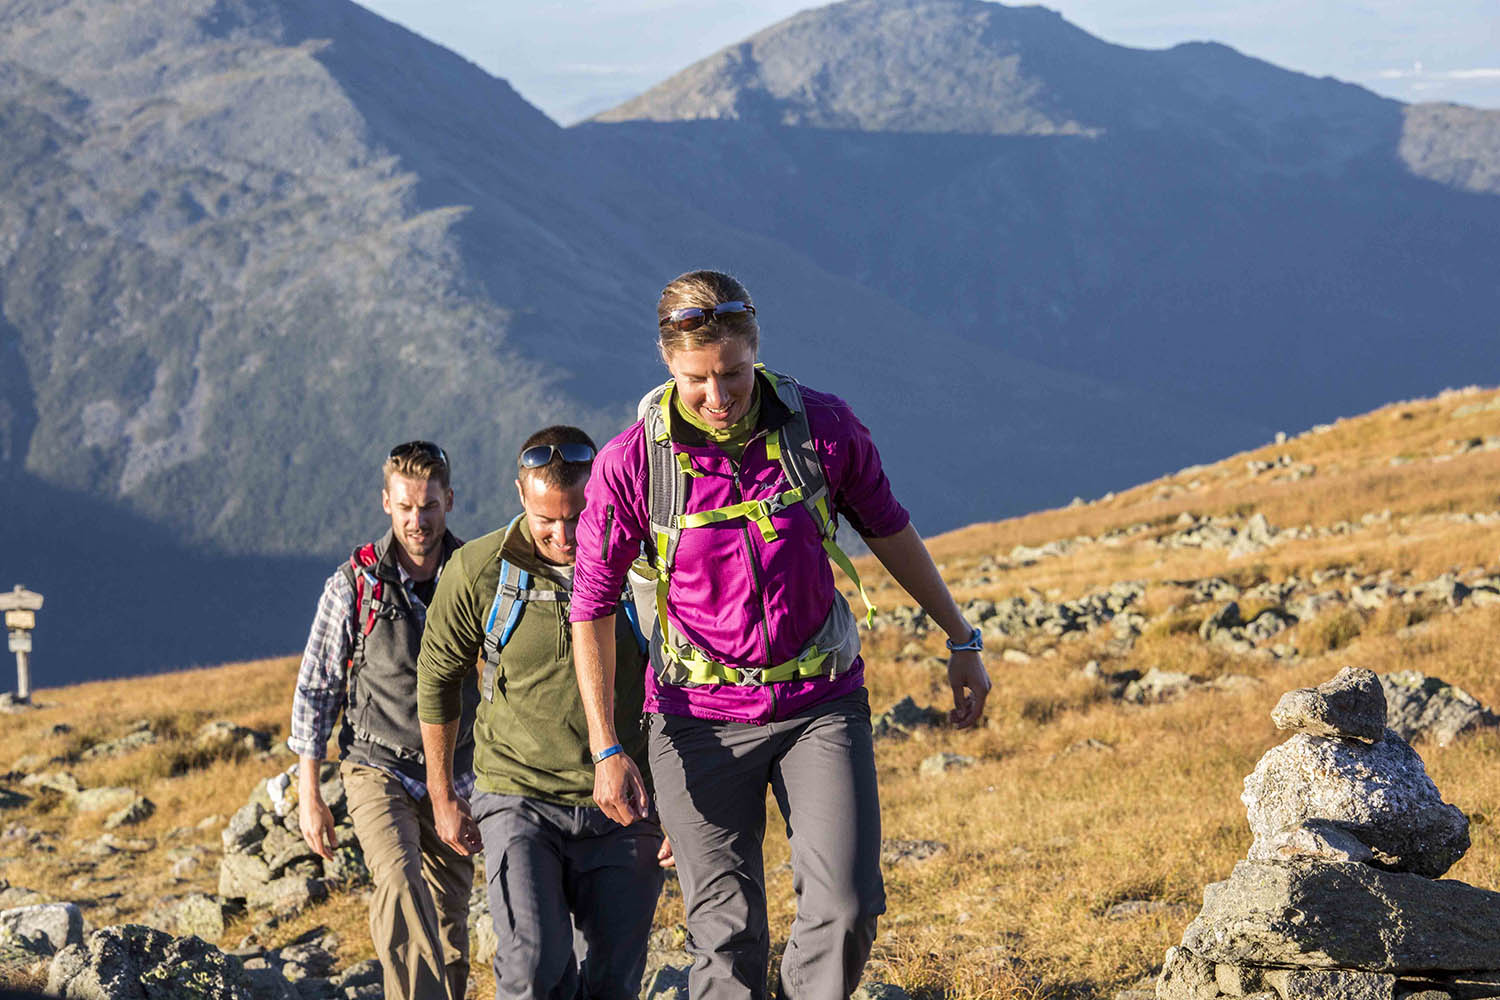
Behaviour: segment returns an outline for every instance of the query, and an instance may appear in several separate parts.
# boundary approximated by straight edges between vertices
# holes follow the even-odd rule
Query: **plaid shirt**
[[[322,759],[335,723],[346,699],[346,666],[358,626],[355,590],[344,573],[337,570],[325,583],[302,659],[293,701],[291,727],[287,746],[300,756]],[[425,619],[426,607],[414,591],[414,582],[403,567],[399,567],[401,580],[413,609]],[[475,780],[473,770],[455,776],[455,791],[466,800],[471,797]],[[395,772],[386,772],[399,779],[409,794],[418,799],[426,795],[426,784]]]

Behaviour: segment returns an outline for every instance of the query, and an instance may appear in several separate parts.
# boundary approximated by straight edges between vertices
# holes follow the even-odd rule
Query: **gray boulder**
[[[1220,964],[1301,967],[1392,973],[1500,969],[1500,894],[1449,880],[1433,880],[1407,873],[1382,871],[1365,864],[1239,861],[1228,880],[1206,886],[1203,909],[1184,934],[1183,947],[1204,960]]]
[[[131,807],[141,798],[134,789],[122,786],[111,786],[85,789],[76,794],[73,799],[74,807],[80,812],[113,812]]]
[[[1387,705],[1387,725],[1405,740],[1430,739],[1440,746],[1447,746],[1461,733],[1500,725],[1500,718],[1467,692],[1438,678],[1425,675],[1413,669],[1381,675],[1380,679]]]
[[[1328,737],[1339,737],[1375,742],[1383,736],[1386,726],[1386,701],[1379,678],[1373,671],[1346,666],[1335,678],[1315,688],[1303,688],[1285,693],[1272,712],[1272,721],[1281,729]]]
[[[116,829],[122,826],[131,825],[141,822],[153,815],[155,811],[155,804],[149,799],[138,794],[127,804],[111,813],[106,819],[103,825],[107,829]]]
[[[908,695],[886,712],[878,714],[872,718],[872,730],[875,738],[902,738],[912,735],[917,731],[942,725],[947,717],[943,711],[929,706],[920,706]]]
[[[27,949],[37,953],[49,955],[69,946],[83,942],[83,917],[78,905],[69,902],[30,905],[6,910],[0,913],[0,936],[22,943]]]
[[[183,897],[172,910],[173,925],[178,934],[195,936],[210,941],[216,940],[224,934],[225,928],[224,908],[218,898],[200,893],[196,893]]]
[[[49,969],[47,992],[53,996],[81,1000],[252,1000],[249,982],[238,962],[195,936],[179,939],[149,927],[133,924],[95,930],[82,944],[70,945],[55,956]]]
[[[1468,820],[1459,809],[1443,802],[1417,753],[1393,732],[1371,745],[1298,733],[1265,754],[1245,782],[1242,797],[1255,839],[1248,854],[1252,860],[1284,858],[1287,842],[1283,835],[1316,821],[1341,830],[1368,846],[1373,853],[1372,865],[1438,878],[1460,859],[1469,846]]]
[[[924,759],[919,766],[919,772],[922,776],[929,777],[941,776],[951,770],[961,769],[971,767],[976,763],[976,759],[972,756],[948,752],[941,752]]]

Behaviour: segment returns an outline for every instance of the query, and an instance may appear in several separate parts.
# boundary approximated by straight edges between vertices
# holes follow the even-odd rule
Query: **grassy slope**
[[[1238,792],[1260,754],[1280,740],[1267,716],[1283,690],[1324,681],[1346,663],[1383,671],[1412,667],[1461,685],[1489,705],[1500,704],[1493,649],[1500,648],[1500,609],[1394,604],[1375,612],[1335,611],[1276,637],[1306,654],[1293,662],[1226,652],[1199,641],[1195,628],[1217,605],[1188,603],[1187,589],[1165,581],[1221,576],[1246,586],[1339,566],[1364,574],[1388,570],[1407,585],[1451,571],[1464,578],[1500,571],[1493,528],[1451,515],[1500,510],[1500,450],[1458,452],[1457,442],[1500,435],[1500,394],[1488,390],[1400,404],[1213,465],[1185,471],[1094,503],[956,531],[930,542],[961,597],[1000,599],[1040,591],[1052,599],[1076,597],[1125,578],[1149,582],[1142,609],[1152,620],[1129,654],[1110,659],[1108,626],[1068,643],[1037,635],[1010,644],[1034,654],[1027,663],[988,658],[996,682],[985,728],[878,745],[886,838],[941,840],[949,849],[935,858],[887,868],[888,907],[870,974],[931,995],[962,997],[1102,997],[1152,971],[1193,913],[1204,883],[1223,878],[1250,843]],[[216,853],[196,872],[174,880],[167,851],[197,842],[216,852],[221,820],[242,803],[253,784],[285,761],[222,761],[171,778],[172,762],[204,720],[224,717],[284,736],[296,660],[280,659],[198,671],[40,691],[44,711],[12,718],[0,732],[0,762],[28,753],[61,753],[147,717],[183,737],[121,758],[70,767],[85,785],[133,783],[158,804],[158,814],[128,835],[156,838],[152,851],[93,862],[77,856],[77,846],[98,837],[100,820],[42,800],[0,816],[55,835],[56,853],[41,853],[0,839],[0,877],[63,899],[118,892],[88,912],[95,924],[153,915],[162,896],[215,887]],[[1441,791],[1474,819],[1473,848],[1450,876],[1493,887],[1500,845],[1485,818],[1500,813],[1500,735],[1484,734],[1421,750]],[[1183,512],[1239,518],[1261,511],[1278,528],[1358,522],[1352,533],[1284,542],[1252,556],[1154,546]],[[934,663],[940,636],[912,639],[887,628],[868,640],[872,702],[878,711],[909,694],[922,703],[943,704],[946,677]],[[1198,693],[1164,706],[1126,706],[1077,671],[1089,659],[1102,659],[1108,670],[1172,668],[1206,677],[1235,672],[1263,680],[1247,691]],[[341,930],[346,961],[369,955],[360,899],[348,895],[321,905],[279,931],[288,938],[317,923]],[[985,569],[982,560],[1006,559],[1012,548],[1132,526],[1147,525],[1117,545],[1081,544],[1071,554],[1012,569]],[[785,838],[773,822],[767,845],[774,938],[782,942],[793,911]],[[935,778],[918,776],[918,762],[941,749],[972,755],[979,764]],[[1187,904],[1125,921],[1106,918],[1108,906],[1132,898]],[[1285,468],[1252,473],[1246,462],[1281,457],[1316,466],[1316,475],[1293,481]],[[904,603],[873,564],[868,567],[883,606]],[[669,894],[658,913],[663,925],[681,920],[680,900]],[[1110,748],[1064,753],[1090,737]],[[244,920],[221,942],[232,946],[250,925]],[[57,721],[74,727],[69,735],[43,735]],[[84,873],[96,880],[87,890],[72,888]],[[482,997],[492,988],[483,972],[476,976]]]

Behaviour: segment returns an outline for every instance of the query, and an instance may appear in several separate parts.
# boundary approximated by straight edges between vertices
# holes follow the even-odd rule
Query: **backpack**
[[[481,694],[486,701],[492,700],[494,684],[500,661],[501,652],[512,636],[520,620],[525,604],[533,601],[566,603],[571,597],[571,589],[531,590],[531,574],[502,558],[500,577],[486,621],[483,648],[485,663],[481,679]],[[633,630],[639,650],[645,655],[649,642],[642,631],[634,603],[627,595],[619,602]],[[521,514],[511,521],[510,527],[514,527],[525,515]]]
[[[747,501],[708,511],[684,513],[689,480],[702,474],[693,469],[687,455],[675,452],[670,438],[675,383],[670,380],[644,396],[637,411],[644,424],[648,463],[649,534],[644,545],[654,584],[643,573],[635,586],[636,599],[651,607],[649,591],[654,590],[657,630],[651,652],[661,651],[657,668],[663,682],[687,686],[718,683],[761,684],[826,675],[835,676],[848,668],[859,653],[858,629],[849,606],[837,589],[828,618],[797,657],[780,664],[738,669],[722,664],[687,642],[670,625],[667,615],[669,581],[682,531],[741,518],[754,522],[768,544],[779,537],[770,518],[798,503],[813,520],[828,558],[854,583],[867,610],[866,627],[872,625],[875,612],[849,556],[836,544],[837,521],[832,511],[826,475],[812,440],[800,387],[791,376],[775,373],[758,364],[755,369],[773,386],[779,400],[791,411],[792,419],[765,438],[767,456],[779,463],[790,487],[772,499]]]

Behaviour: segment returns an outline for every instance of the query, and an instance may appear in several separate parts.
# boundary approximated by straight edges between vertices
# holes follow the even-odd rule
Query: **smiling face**
[[[383,509],[390,517],[395,540],[413,560],[419,561],[434,551],[443,537],[446,526],[446,513],[452,509],[453,493],[434,478],[415,478],[395,473],[388,477],[382,496]]]
[[[554,565],[574,565],[576,558],[576,532],[578,521],[585,507],[585,489],[587,477],[571,486],[555,485],[533,475],[524,475],[517,480],[517,486],[537,555],[545,561]]]
[[[754,398],[756,348],[754,343],[740,337],[730,337],[698,348],[679,350],[667,355],[666,364],[673,377],[682,406],[709,427],[720,430],[730,427],[744,417],[749,410]]]

